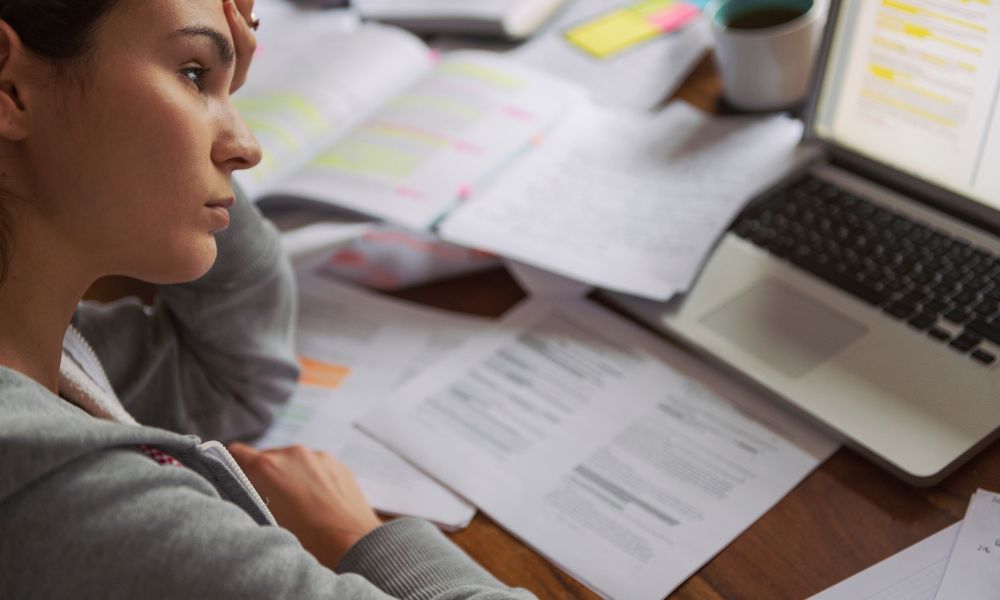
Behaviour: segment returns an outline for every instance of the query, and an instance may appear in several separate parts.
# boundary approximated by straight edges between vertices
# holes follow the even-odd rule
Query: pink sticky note
[[[666,33],[673,31],[683,26],[692,20],[700,14],[699,9],[694,5],[682,2],[676,5],[672,6],[650,16],[648,21]]]

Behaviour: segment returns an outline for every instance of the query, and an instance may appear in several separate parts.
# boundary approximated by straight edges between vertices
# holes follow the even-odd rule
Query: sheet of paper
[[[961,524],[955,524],[888,558],[844,581],[810,598],[809,600],[934,600]]]
[[[398,29],[378,26],[352,27],[342,11],[271,10],[272,3],[267,3],[261,18],[263,24],[258,33],[258,49],[247,84],[234,96],[234,103],[262,146],[262,162],[252,170],[236,173],[236,179],[254,200],[261,197],[284,175],[307,162],[314,153],[337,138],[391,97],[405,89],[434,65],[428,47],[413,35]]]
[[[749,412],[767,403],[734,404],[671,367],[661,341],[628,322],[584,300],[561,299],[557,302],[527,301],[494,329],[469,342],[441,368],[430,370],[396,391],[383,407],[361,419],[361,427],[478,506],[506,528],[604,597],[631,600],[656,600],[668,594],[789,491],[836,446],[789,415],[770,414],[782,428],[773,428],[751,417]],[[788,441],[792,438],[804,440],[806,449]]]
[[[529,42],[510,54],[514,59],[586,87],[592,99],[602,105],[630,109],[650,109],[668,98],[696,65],[711,45],[711,36],[707,24],[700,18],[691,18],[691,13],[681,22],[675,21],[678,14],[687,10],[680,1],[666,0],[636,1],[576,0],[558,19]]]
[[[261,448],[301,444],[331,453],[352,467],[369,502],[382,512],[420,516],[452,529],[466,526],[474,513],[474,508],[353,427],[356,420],[380,404],[393,387],[436,363],[467,339],[475,336],[492,324],[489,320],[420,307],[360,290],[334,280],[318,271],[299,273],[301,303],[297,342],[302,368],[302,385],[265,436],[256,443]]]
[[[675,102],[657,116],[589,107],[578,110],[532,154],[468,200],[445,220],[440,230],[445,239],[489,251],[604,288],[661,300],[688,289],[713,245],[745,202],[795,164],[796,147],[802,132],[801,123],[784,116],[765,118],[722,118],[710,116],[682,102]]]
[[[275,194],[297,197],[315,198],[417,229],[428,227],[491,172],[500,168],[583,97],[578,88],[542,73],[538,73],[490,53],[469,51],[449,54],[434,71],[405,93],[396,96],[371,118],[352,130],[349,135],[314,155],[307,166],[289,175]]]
[[[547,298],[555,298],[564,297],[577,298],[585,296],[592,290],[592,286],[582,282],[559,275],[510,259],[503,259],[503,264],[527,295],[534,297]]]
[[[964,600],[995,600],[1000,594],[1000,494],[979,489],[973,496],[963,521],[936,596],[936,600],[948,600],[960,598]]]

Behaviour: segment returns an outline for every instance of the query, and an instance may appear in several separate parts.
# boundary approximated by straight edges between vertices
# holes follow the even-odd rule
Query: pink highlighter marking
[[[681,3],[654,14],[649,17],[649,22],[657,27],[666,34],[685,25],[699,15],[700,11],[696,6],[686,3]]]
[[[535,120],[535,115],[517,106],[508,105],[502,108],[503,114],[514,119],[525,121],[531,121]]]
[[[413,188],[405,186],[396,186],[394,190],[395,195],[415,201],[423,201],[425,198],[424,194]]]
[[[485,153],[483,148],[470,142],[463,140],[457,140],[453,143],[453,147],[458,151],[467,154],[479,156]]]
[[[458,197],[460,201],[464,201],[469,199],[472,195],[472,186],[469,184],[464,184],[459,187],[458,192]]]

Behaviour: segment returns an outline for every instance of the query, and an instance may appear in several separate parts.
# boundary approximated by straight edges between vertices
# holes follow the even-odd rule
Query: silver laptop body
[[[664,307],[621,298],[615,300],[657,326],[738,371],[844,438],[848,443],[905,480],[917,485],[933,485],[1000,434],[1000,345],[940,316],[932,325],[889,314],[889,301],[880,305],[859,297],[733,231],[723,237],[690,293]],[[807,176],[971,246],[981,261],[984,253],[1000,261],[1000,115],[996,105],[1000,81],[1000,8],[984,3],[947,3],[913,0],[903,2],[833,1],[807,120],[806,146],[817,155],[806,168],[776,186],[779,191]],[[989,307],[979,306],[987,293],[975,290],[976,322],[986,331]],[[977,262],[977,278],[997,276],[995,286],[987,282],[985,291],[1000,289],[1000,273]],[[983,338],[970,350],[953,344],[963,335]],[[962,270],[963,255],[947,264]],[[924,288],[912,290],[915,302]]]

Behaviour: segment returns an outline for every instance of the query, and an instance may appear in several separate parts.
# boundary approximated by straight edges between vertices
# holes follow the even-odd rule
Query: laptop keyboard
[[[998,359],[993,351],[982,346],[984,340],[1000,346],[1000,257],[871,202],[814,177],[808,176],[778,190],[744,211],[733,226],[735,234],[821,278],[926,335],[927,339],[943,344],[981,364],[990,365]]]

